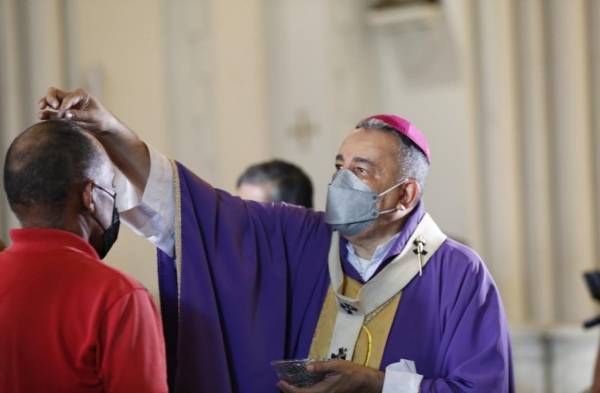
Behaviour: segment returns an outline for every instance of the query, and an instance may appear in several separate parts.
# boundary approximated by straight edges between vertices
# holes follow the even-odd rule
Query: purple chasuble
[[[211,187],[181,165],[177,164],[180,182],[181,205],[182,261],[179,284],[174,259],[159,251],[158,260],[161,301],[167,349],[170,387],[174,392],[215,393],[277,393],[276,376],[270,365],[271,360],[307,357],[314,332],[329,285],[327,260],[332,231],[321,213],[285,204],[263,204],[243,200]],[[382,359],[381,369],[403,358],[415,361],[417,372],[424,376],[420,392],[514,392],[509,331],[499,295],[492,278],[479,257],[467,247],[449,239],[429,259],[421,277],[415,277],[404,289]],[[392,257],[402,249],[425,212],[421,204],[406,222],[396,243],[388,256]],[[357,272],[344,260],[343,265],[345,273],[357,279]],[[346,256],[345,243],[340,243],[342,259]]]

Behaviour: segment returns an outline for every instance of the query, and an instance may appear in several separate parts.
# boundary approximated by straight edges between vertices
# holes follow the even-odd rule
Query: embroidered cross
[[[346,360],[347,354],[347,348],[344,348],[342,347],[338,349],[338,353],[336,354],[332,353],[331,355],[331,359],[337,359]]]
[[[302,110],[296,114],[296,121],[294,125],[290,128],[290,133],[295,137],[299,144],[303,149],[306,149],[313,136],[317,134],[316,127],[311,121],[309,116],[306,111]]]
[[[345,303],[340,303],[340,306],[347,314],[352,315],[356,312],[359,310],[355,307],[349,304]]]
[[[422,276],[422,271],[423,265],[422,256],[428,254],[427,250],[425,250],[426,242],[422,236],[418,236],[414,241],[413,244],[416,248],[412,251],[418,256],[419,266],[419,276]]]

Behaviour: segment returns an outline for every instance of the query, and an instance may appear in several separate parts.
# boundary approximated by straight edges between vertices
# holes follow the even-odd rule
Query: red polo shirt
[[[12,246],[0,253],[0,393],[69,392],[105,392],[142,393],[167,392],[164,342],[159,314],[148,292],[137,282],[102,262],[92,247],[81,238],[71,233],[52,229],[19,229],[11,231]]]

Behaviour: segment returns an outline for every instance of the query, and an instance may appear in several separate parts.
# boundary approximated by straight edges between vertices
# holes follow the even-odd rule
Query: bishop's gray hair
[[[375,130],[385,132],[394,136],[398,141],[399,150],[398,153],[399,181],[408,178],[416,180],[421,189],[420,198],[424,190],[426,179],[429,169],[429,163],[425,155],[416,144],[407,137],[403,135],[379,119],[367,119],[358,123],[355,128]]]

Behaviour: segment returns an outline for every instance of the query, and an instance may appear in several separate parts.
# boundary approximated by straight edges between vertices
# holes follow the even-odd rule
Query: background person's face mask
[[[398,183],[379,194],[375,192],[365,183],[360,180],[354,173],[347,169],[342,169],[335,176],[333,180],[328,187],[325,217],[325,222],[329,224],[342,235],[348,237],[358,235],[368,228],[381,214],[389,213],[398,210],[395,208],[380,211],[377,205],[379,198],[380,198],[406,182],[406,179]]]

